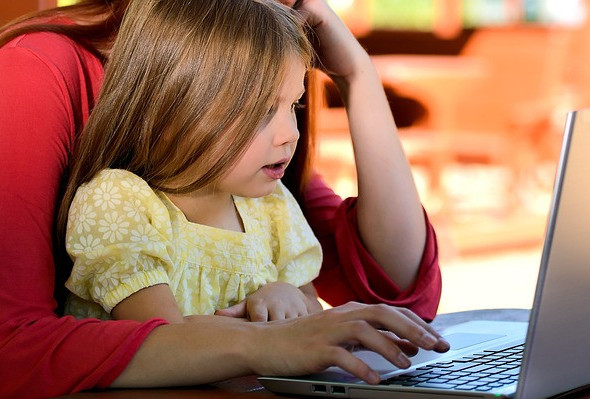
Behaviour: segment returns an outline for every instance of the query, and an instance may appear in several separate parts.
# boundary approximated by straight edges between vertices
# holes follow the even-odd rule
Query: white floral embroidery
[[[121,195],[118,187],[116,187],[112,181],[102,181],[99,186],[95,188],[92,198],[94,201],[94,206],[104,211],[108,209],[114,209],[121,204]]]
[[[133,198],[129,200],[124,202],[123,210],[128,218],[132,219],[134,222],[138,222],[142,220],[142,216],[146,214],[147,208],[141,200],[137,198]]]
[[[309,265],[304,262],[299,263],[290,262],[286,267],[284,273],[290,283],[296,286],[300,286],[306,284],[309,280],[308,270],[311,265]]]
[[[107,268],[99,275],[97,279],[104,289],[109,291],[116,287],[120,282],[121,277],[119,271]]]
[[[124,219],[123,215],[119,215],[115,210],[114,212],[108,213],[105,214],[103,219],[100,220],[98,230],[102,234],[102,238],[109,241],[110,243],[114,243],[122,240],[124,235],[128,234],[128,228],[130,223]]]
[[[95,237],[91,234],[85,236],[80,236],[79,240],[68,246],[65,248],[69,251],[71,251],[77,254],[84,254],[84,257],[88,259],[95,259],[100,252],[100,251],[104,249],[104,246],[98,237]]]
[[[81,204],[80,209],[76,209],[75,228],[76,233],[81,234],[84,232],[86,233],[90,232],[92,228],[97,224],[95,219],[97,215],[92,206],[86,202]]]
[[[144,198],[148,197],[151,193],[148,187],[147,191],[146,189],[147,185],[139,179],[126,179],[121,181],[121,186],[125,189],[132,195],[136,196],[140,198]]]
[[[158,231],[148,224],[149,225],[137,225],[135,229],[131,230],[131,234],[130,238],[131,242],[137,246],[143,247],[149,250],[154,250],[155,244],[159,243],[159,236]]]

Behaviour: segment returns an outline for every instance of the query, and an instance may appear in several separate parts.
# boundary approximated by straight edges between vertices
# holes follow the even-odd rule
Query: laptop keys
[[[419,368],[409,373],[395,376],[381,382],[384,385],[396,385],[438,389],[471,390],[485,392],[517,382],[522,357],[523,345],[518,345],[500,350],[486,351],[459,359],[447,362],[439,362]]]

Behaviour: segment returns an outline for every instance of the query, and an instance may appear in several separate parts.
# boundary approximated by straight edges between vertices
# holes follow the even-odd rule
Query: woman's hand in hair
[[[255,292],[251,294],[243,301],[235,305],[228,308],[216,311],[216,315],[238,318],[245,318],[251,321],[260,322],[288,319],[307,315],[322,310],[322,308],[315,294],[315,290],[311,283],[299,288],[284,282],[272,282],[261,287]]]
[[[325,0],[281,0],[281,2],[298,10],[315,32],[318,40],[311,40],[317,43],[316,50],[320,59],[320,68],[324,69],[331,77],[337,80],[344,79],[348,81],[352,80],[356,74],[360,73],[368,67],[372,67],[371,62],[368,55],[338,15],[333,11]]]

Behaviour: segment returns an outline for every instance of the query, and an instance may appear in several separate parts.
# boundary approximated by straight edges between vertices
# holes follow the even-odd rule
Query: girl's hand
[[[330,366],[338,366],[369,383],[379,383],[380,376],[361,360],[345,349],[352,345],[361,345],[380,354],[400,368],[410,367],[410,361],[406,353],[413,354],[418,347],[443,353],[449,349],[449,344],[430,326],[409,310],[385,305],[365,305],[357,303],[349,303],[345,305],[296,319],[260,324],[260,331],[253,335],[251,349],[252,353],[247,354],[255,373],[262,375],[302,375],[320,371]],[[390,334],[384,333],[380,329],[388,330]]]
[[[302,15],[313,29],[317,37],[317,43],[316,50],[320,58],[321,66],[328,74],[334,78],[350,79],[370,61],[368,55],[344,23],[330,7],[325,0],[279,0],[285,5],[296,8]]]
[[[307,315],[314,312],[321,310],[321,306],[314,295],[315,291],[310,283],[300,289],[288,283],[282,282],[273,282],[265,285],[249,296],[243,301],[235,305],[228,308],[216,311],[215,314],[218,315],[239,318],[245,318],[255,322],[264,322],[268,321],[289,319]]]

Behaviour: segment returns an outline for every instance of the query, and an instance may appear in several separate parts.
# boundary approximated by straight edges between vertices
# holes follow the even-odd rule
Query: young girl
[[[134,2],[129,8],[134,20],[125,20],[110,56],[103,91],[83,133],[62,207],[62,218],[69,207],[65,245],[75,264],[66,285],[72,293],[65,310],[81,319],[90,317],[146,320],[156,316],[172,322],[182,322],[184,316],[212,313],[244,301],[250,320],[262,321],[298,317],[321,309],[311,282],[318,275],[321,264],[321,248],[293,197],[280,181],[293,155],[299,135],[294,114],[304,90],[304,77],[311,64],[313,51],[295,11],[272,0],[150,1]]]

